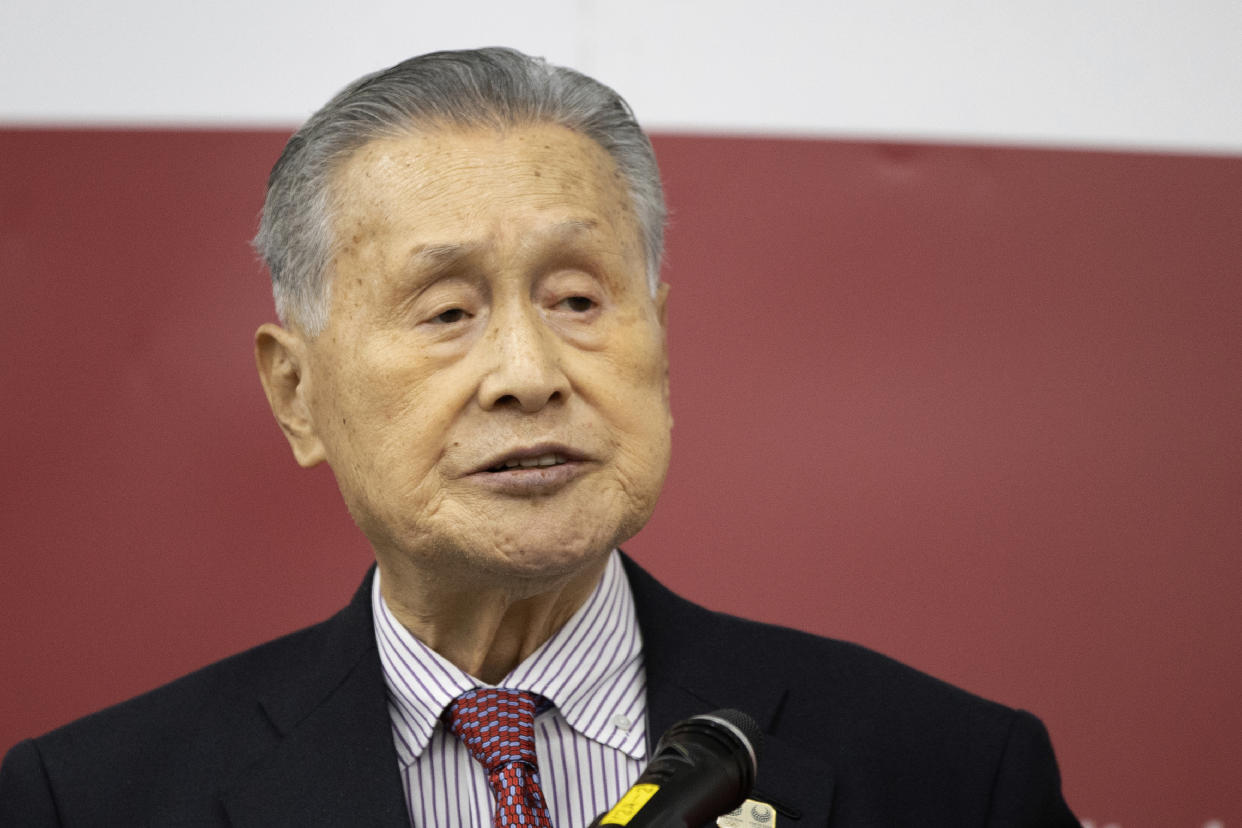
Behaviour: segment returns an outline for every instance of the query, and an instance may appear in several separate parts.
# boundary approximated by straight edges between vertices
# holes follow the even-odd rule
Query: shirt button
[[[632,723],[630,719],[623,714],[617,713],[612,719],[613,725],[620,730],[627,731],[632,727]]]

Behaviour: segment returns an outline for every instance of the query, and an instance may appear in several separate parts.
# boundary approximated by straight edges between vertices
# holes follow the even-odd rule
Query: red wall
[[[710,606],[863,642],[983,694],[1039,712],[1052,729],[1071,803],[1081,817],[1133,827],[1242,823],[1242,658],[1242,600],[1242,380],[1242,159],[838,142],[665,137],[656,140],[674,214],[669,234],[675,453],[666,494],[651,525],[627,547],[669,584]],[[368,547],[348,519],[327,470],[298,471],[267,411],[252,366],[250,334],[272,315],[265,277],[248,250],[267,170],[284,140],[275,132],[0,131],[0,345],[3,355],[0,623],[0,748],[239,649],[326,616],[348,597],[368,562]]]

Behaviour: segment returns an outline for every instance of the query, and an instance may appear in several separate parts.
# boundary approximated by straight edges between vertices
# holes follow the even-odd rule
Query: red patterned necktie
[[[540,785],[536,759],[533,724],[537,698],[531,693],[495,688],[478,688],[458,696],[447,708],[446,715],[450,729],[485,769],[496,803],[493,828],[552,828]]]

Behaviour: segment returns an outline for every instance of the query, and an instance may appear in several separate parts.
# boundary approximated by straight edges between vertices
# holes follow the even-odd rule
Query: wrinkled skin
[[[668,465],[671,421],[668,403],[664,286],[653,297],[646,282],[644,253],[627,192],[611,158],[593,142],[563,127],[540,125],[499,131],[447,129],[379,140],[362,147],[338,172],[329,324],[313,339],[293,327],[262,326],[256,337],[257,359],[268,397],[298,461],[307,467],[327,460],[353,517],[377,551],[386,599],[409,628],[451,650],[438,627],[449,621],[475,634],[464,659],[475,670],[510,663],[545,639],[590,593],[610,549],[639,530],[653,511]],[[555,463],[547,467],[488,470],[522,459]],[[488,658],[499,639],[515,638],[505,658]]]

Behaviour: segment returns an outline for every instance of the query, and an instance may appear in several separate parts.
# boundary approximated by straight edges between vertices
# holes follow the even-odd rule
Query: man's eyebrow
[[[544,238],[558,242],[566,242],[581,236],[593,233],[599,226],[599,221],[595,219],[579,219],[575,218],[562,221],[550,226]]]
[[[566,244],[582,236],[590,234],[599,227],[599,221],[595,219],[584,219],[574,218],[557,222],[524,239],[524,246],[531,248],[536,248],[547,245],[553,245]]]
[[[442,271],[475,254],[485,245],[481,242],[465,242],[461,243],[424,243],[413,248],[408,258],[409,269],[413,271]],[[592,218],[581,219],[575,218],[557,222],[539,235],[543,240],[562,241],[596,230],[599,226],[599,221]],[[537,244],[541,239],[537,237],[529,240]]]
[[[565,234],[575,234],[581,232],[587,232],[595,230],[599,225],[598,219],[569,219],[558,223],[552,228],[553,232],[557,232]]]
[[[409,259],[410,264],[417,268],[431,268],[438,269],[451,264],[467,257],[477,250],[478,245],[471,243],[431,243],[416,246],[411,252]]]

